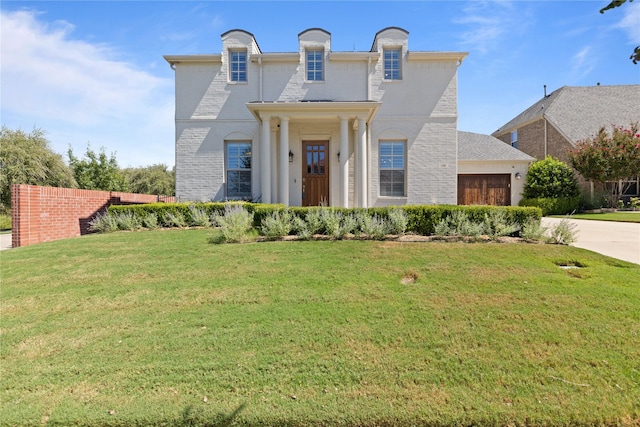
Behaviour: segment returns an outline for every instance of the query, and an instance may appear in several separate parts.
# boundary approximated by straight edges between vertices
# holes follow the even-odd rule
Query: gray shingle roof
[[[527,123],[540,118],[544,117],[573,143],[587,138],[593,135],[603,126],[608,127],[612,125],[629,126],[630,123],[640,121],[640,85],[622,85],[618,86],[599,86],[577,87],[564,86],[537,102],[496,131],[492,135],[498,135],[510,132]]]
[[[496,138],[492,136],[488,135],[458,131],[458,160],[467,161],[495,161],[499,160],[506,161],[534,161],[534,158],[516,149]]]

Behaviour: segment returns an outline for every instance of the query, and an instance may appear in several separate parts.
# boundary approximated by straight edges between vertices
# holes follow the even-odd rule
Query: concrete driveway
[[[640,223],[628,223],[605,221],[570,219],[568,220],[576,226],[574,230],[577,234],[577,241],[572,246],[590,250],[608,256],[633,263],[640,264]],[[542,219],[542,225],[546,227],[550,227],[562,221],[562,218],[545,218]]]
[[[5,234],[0,234],[0,250],[9,249],[12,247],[12,237],[11,233],[3,233]]]

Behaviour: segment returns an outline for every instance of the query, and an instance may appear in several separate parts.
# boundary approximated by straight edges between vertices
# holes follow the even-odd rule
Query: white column
[[[272,140],[270,157],[271,165],[271,199],[272,203],[277,202],[278,198],[278,166],[277,168],[278,160],[277,154],[278,152],[278,144],[276,143],[277,139],[277,130],[275,127],[271,129],[271,142]]]
[[[340,128],[340,170],[341,206],[347,208],[348,206],[348,173],[349,169],[348,162],[349,155],[348,150],[348,118],[344,117],[341,117]]]
[[[286,206],[289,206],[289,131],[289,117],[280,117],[280,177],[279,198],[280,202]]]
[[[271,161],[270,157],[271,149],[271,142],[270,138],[271,126],[271,116],[262,116],[261,135],[260,164],[260,173],[261,191],[262,195],[261,199],[263,203],[271,203],[271,178],[270,167]]]
[[[359,183],[359,190],[358,192],[360,201],[359,205],[364,208],[368,208],[367,185],[367,146],[366,123],[365,119],[358,118],[358,167],[358,174],[360,178]]]

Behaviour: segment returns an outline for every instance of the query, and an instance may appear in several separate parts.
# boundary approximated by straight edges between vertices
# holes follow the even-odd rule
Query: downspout
[[[370,56],[368,57],[367,72],[366,95],[366,99],[369,100],[371,99],[370,92],[371,94],[370,84],[371,86],[371,76],[370,69],[372,60]]]
[[[259,70],[259,98],[260,102],[263,102],[263,75],[262,58],[260,57],[258,58]]]
[[[545,116],[543,112],[544,129],[544,157],[546,158],[548,154],[548,142],[547,125],[547,121]]]

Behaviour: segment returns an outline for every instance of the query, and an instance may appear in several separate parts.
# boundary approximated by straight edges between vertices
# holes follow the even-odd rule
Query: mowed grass
[[[631,222],[640,223],[640,211],[635,211],[627,212],[624,211],[620,212],[614,212],[592,213],[582,213],[572,214],[571,217],[573,219],[578,219],[595,220],[604,221],[627,222]],[[565,217],[563,216],[554,216],[557,217]]]
[[[640,267],[573,247],[527,244],[404,243],[363,241],[285,242],[215,245],[207,244],[208,230],[172,230],[87,236],[1,252],[1,425],[20,426],[66,425],[125,426],[213,425],[237,409],[237,425],[335,425],[358,426],[397,425],[640,425]],[[562,269],[559,265],[578,265],[582,268]]]

